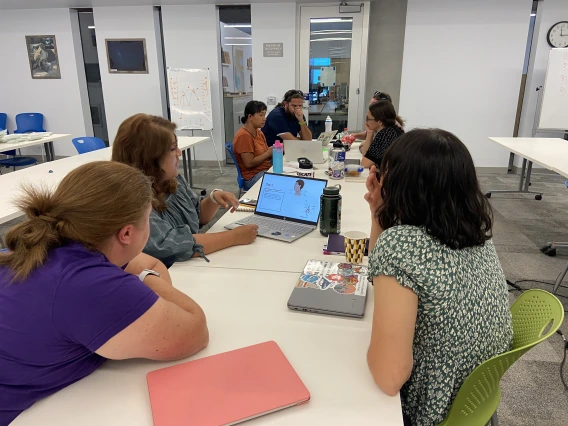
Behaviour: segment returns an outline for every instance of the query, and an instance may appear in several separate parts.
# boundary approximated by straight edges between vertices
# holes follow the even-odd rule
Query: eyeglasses
[[[365,121],[367,122],[372,121],[378,121],[373,118],[365,117]]]

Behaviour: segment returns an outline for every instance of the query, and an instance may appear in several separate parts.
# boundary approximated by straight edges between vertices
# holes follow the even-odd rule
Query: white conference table
[[[187,262],[177,262],[170,268],[174,270],[186,268],[188,264],[192,267],[215,268],[224,268],[301,273],[308,259],[314,259],[340,262],[344,256],[322,254],[323,247],[327,242],[327,238],[321,235],[318,228],[311,233],[291,243],[287,243],[262,237],[257,238],[255,242],[245,247],[235,246],[207,255],[210,263],[201,258],[194,258]],[[342,206],[341,233],[349,231],[359,231],[369,233],[371,226],[371,212],[363,197],[367,191],[364,180],[368,173],[367,168],[358,180],[352,181],[348,178],[338,180],[330,179],[325,173],[327,169],[325,164],[316,164],[317,169],[314,177],[328,180],[328,186],[341,185]],[[223,227],[250,214],[250,212],[226,212],[207,232],[219,232],[228,231]],[[242,198],[258,199],[261,182],[259,180]],[[361,155],[356,145],[347,153],[349,158],[360,159]],[[291,175],[295,173],[285,173]]]
[[[0,214],[0,224],[7,222],[24,214],[13,205],[14,198],[18,195],[22,183],[26,182],[44,184],[54,187],[72,170],[88,162],[110,160],[112,155],[112,146],[98,150],[36,165],[21,169],[0,176]],[[182,152],[192,147],[209,139],[201,137],[178,137],[178,145]],[[6,144],[0,144],[1,148]]]
[[[6,151],[28,147],[35,146],[42,144],[44,147],[45,152],[47,161],[55,161],[55,154],[53,146],[53,142],[60,139],[67,138],[71,136],[70,134],[54,134],[42,138],[30,141],[9,143],[0,143],[0,153]]]
[[[0,211],[0,224],[16,218],[24,214],[14,206],[13,201],[18,195],[22,184],[26,183],[46,185],[50,187],[54,187],[71,171],[79,166],[93,161],[110,160],[111,156],[111,148],[106,148],[79,155],[76,155],[53,161],[39,164],[0,176]]]
[[[189,359],[191,360],[271,340],[276,341],[310,392],[311,400],[306,404],[290,408],[246,422],[250,425],[352,425],[402,426],[402,419],[400,398],[386,396],[374,383],[366,362],[366,352],[369,344],[373,309],[373,290],[370,286],[365,316],[362,320],[301,313],[289,310],[286,303],[298,276],[296,273],[270,273],[258,271],[237,271],[229,269],[173,268],[171,274],[176,287],[196,300],[206,312],[210,334],[210,346]],[[153,422],[146,381],[147,372],[182,362],[160,362],[145,360],[110,361],[86,378],[37,403],[18,417],[10,426],[152,426]]]
[[[486,194],[489,198],[492,193],[527,193],[536,194],[535,199],[539,200],[543,197],[541,192],[529,191],[530,178],[532,171],[533,162],[547,169],[555,172],[563,176],[568,177],[568,141],[558,138],[531,138],[509,137],[488,137],[492,141],[498,143],[523,159],[522,167],[520,175],[519,185],[517,190],[491,190]]]

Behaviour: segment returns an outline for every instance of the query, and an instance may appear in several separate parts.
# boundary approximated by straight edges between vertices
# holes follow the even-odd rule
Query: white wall
[[[254,73],[253,98],[266,103],[269,96],[275,96],[279,102],[287,90],[298,88],[298,84],[296,80],[297,48],[296,34],[297,18],[297,8],[295,3],[275,3],[267,4],[254,2],[251,6],[251,19],[253,39],[253,47],[252,52]],[[283,58],[263,58],[263,43],[277,43],[283,41]],[[274,107],[268,106],[269,110]]]
[[[76,47],[80,47],[80,41],[73,36],[72,18],[77,20],[76,13],[67,9],[37,9],[35,10],[3,10],[0,14],[0,38],[2,46],[2,64],[0,68],[0,111],[8,114],[8,130],[15,130],[15,115],[22,112],[39,112],[44,114],[44,128],[48,131],[59,133],[68,133],[75,137],[89,135],[93,131],[88,110],[84,111],[85,104],[80,95],[86,91],[80,90],[80,84],[85,84],[84,69],[77,66],[76,55]],[[61,75],[61,79],[32,79],[31,76],[25,39],[25,35],[51,35],[55,35]],[[70,140],[54,141],[55,154],[59,156],[75,155],[76,151]],[[22,153],[39,154],[39,148],[22,148]]]
[[[538,3],[537,19],[531,50],[531,59],[529,63],[529,68],[519,130],[519,136],[531,137],[536,114],[538,93],[535,88],[544,84],[550,47],[547,41],[547,33],[552,25],[561,20],[568,20],[568,0],[545,0]],[[542,133],[538,132],[538,137],[562,137],[564,133]]]
[[[416,127],[440,127],[454,133],[466,144],[472,155],[477,167],[507,167],[509,152],[488,140],[488,136],[512,136],[517,106],[532,0],[481,0],[464,2],[452,0],[408,0],[401,85],[400,115],[407,119],[407,130]]]
[[[159,73],[163,72],[158,63],[158,56],[162,52],[157,50],[154,10],[152,6],[134,7],[97,7],[93,9],[101,76],[108,130],[109,140],[112,145],[119,125],[123,120],[136,113],[145,113],[163,116],[163,99]],[[109,74],[105,38],[145,38],[149,74]]]
[[[162,6],[163,39],[165,52],[166,66],[176,68],[209,68],[211,88],[213,122],[215,127],[213,134],[218,155],[221,159],[225,159],[224,140],[224,129],[222,109],[222,99],[219,25],[218,12],[215,5]],[[216,160],[213,144],[205,143],[195,147],[195,156],[197,160],[211,161]],[[208,131],[202,135],[209,135]],[[194,133],[199,136],[199,131]]]

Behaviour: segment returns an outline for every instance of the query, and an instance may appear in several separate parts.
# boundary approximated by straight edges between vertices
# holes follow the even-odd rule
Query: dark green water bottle
[[[341,210],[342,198],[339,194],[341,189],[341,184],[324,188],[323,193],[320,198],[320,220],[319,226],[321,235],[326,236],[330,234],[339,234],[341,231]]]

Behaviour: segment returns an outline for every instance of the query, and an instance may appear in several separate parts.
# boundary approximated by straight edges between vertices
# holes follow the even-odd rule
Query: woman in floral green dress
[[[373,216],[371,234],[369,264],[374,286],[374,313],[371,340],[367,358],[370,370],[377,385],[386,393],[393,396],[400,392],[405,424],[420,426],[437,425],[444,419],[460,387],[470,372],[484,361],[509,349],[513,334],[505,278],[491,238],[492,214],[490,205],[480,190],[472,158],[466,147],[454,134],[438,129],[422,129],[411,131],[400,137],[385,154],[377,177],[374,166],[366,183],[368,192],[365,196]]]

